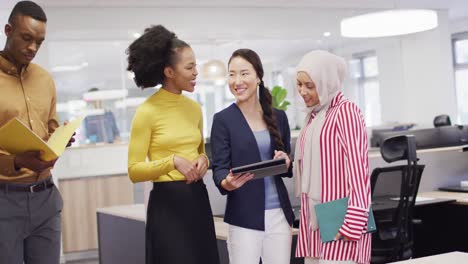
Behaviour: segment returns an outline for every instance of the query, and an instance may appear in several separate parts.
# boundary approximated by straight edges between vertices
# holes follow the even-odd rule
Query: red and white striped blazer
[[[371,235],[365,233],[367,226],[368,211],[371,202],[370,181],[368,158],[368,141],[364,119],[360,110],[355,104],[349,101],[339,92],[332,100],[326,114],[325,120],[320,135],[320,143],[322,190],[321,201],[326,202],[342,198],[349,197],[348,208],[343,226],[338,230],[341,234],[351,239],[350,241],[341,240],[325,243],[321,242],[318,230],[314,231],[309,227],[309,213],[308,198],[306,193],[302,192],[300,230],[296,252],[296,257],[313,257],[328,260],[343,261],[347,260],[359,263],[369,263],[371,250]],[[296,147],[304,148],[305,138],[300,138]],[[314,118],[313,114],[304,129],[308,129]],[[302,132],[302,137],[307,133]],[[303,178],[309,175],[302,175]]]

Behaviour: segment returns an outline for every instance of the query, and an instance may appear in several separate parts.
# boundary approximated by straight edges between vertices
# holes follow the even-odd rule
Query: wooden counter
[[[97,177],[88,177],[80,179],[63,179],[59,180],[58,187],[62,195],[64,203],[62,214],[62,230],[63,250],[65,253],[81,251],[94,250],[98,247],[97,235],[96,213],[96,209],[102,207],[130,204],[134,203],[133,186],[127,175],[119,175],[105,177],[101,176]]]

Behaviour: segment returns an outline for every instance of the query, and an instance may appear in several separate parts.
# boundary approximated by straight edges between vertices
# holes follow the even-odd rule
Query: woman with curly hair
[[[153,186],[148,203],[146,229],[146,263],[171,264],[218,264],[219,260],[212,213],[207,191],[203,178],[207,170],[209,161],[205,153],[202,122],[202,113],[199,105],[182,94],[182,91],[193,92],[196,82],[197,72],[194,52],[188,44],[162,26],[158,25],[147,28],[142,36],[134,41],[128,48],[128,70],[134,72],[136,85],[142,88],[154,87],[159,84],[163,86],[138,107],[132,125],[128,157],[128,173],[132,182],[153,181]]]

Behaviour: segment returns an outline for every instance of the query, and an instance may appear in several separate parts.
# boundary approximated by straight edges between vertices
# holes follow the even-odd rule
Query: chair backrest
[[[382,256],[386,259],[383,263],[405,259],[411,257],[411,250],[413,243],[413,228],[412,224],[413,218],[413,209],[415,204],[421,176],[425,166],[423,165],[401,165],[374,169],[371,176],[371,185],[372,197],[375,203],[384,203],[384,210],[374,211],[375,220],[377,227],[377,231],[373,236],[373,249],[372,254]]]
[[[434,118],[433,123],[434,127],[449,126],[451,126],[451,121],[449,116],[447,115],[439,115]]]
[[[420,181],[425,166],[417,164],[416,152],[414,138],[407,136],[396,136],[398,137],[386,139],[381,147],[382,156],[386,161],[391,162],[399,160],[407,160],[407,165],[394,166],[374,169],[371,175],[371,187],[372,197],[375,207],[379,203],[385,203],[384,208],[378,211],[374,210],[374,214],[377,226],[377,232],[373,234],[372,260],[376,257],[381,259],[381,261],[372,261],[376,263],[383,263],[405,259],[411,257],[411,250],[413,242],[413,230],[412,226],[413,214],[413,209],[415,204]]]
[[[380,150],[382,157],[385,161],[390,163],[396,161],[403,160],[407,160],[409,165],[412,163],[416,163],[418,159],[416,153],[416,141],[415,136],[411,135],[398,135],[400,136],[395,136],[387,138],[383,141],[381,145]]]

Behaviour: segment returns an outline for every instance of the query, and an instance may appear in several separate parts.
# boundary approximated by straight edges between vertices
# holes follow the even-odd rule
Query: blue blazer
[[[226,178],[231,168],[262,161],[255,137],[241,111],[234,102],[232,105],[214,115],[210,139],[213,160],[212,164],[213,176],[215,184],[223,195],[227,194],[227,202],[224,220],[227,223],[246,228],[264,231],[265,191],[265,185],[263,179],[250,180],[240,188],[233,191],[227,191],[221,187],[221,181]],[[289,171],[285,174],[274,176],[280,204],[288,223],[292,225],[294,217],[287,190],[281,177],[292,177],[292,162]],[[286,151],[289,155],[291,149],[290,142],[290,131],[287,117],[284,111],[274,109],[277,121],[277,126],[282,138]],[[272,146],[275,146],[274,140],[271,139]],[[272,151],[271,158],[274,156]]]

